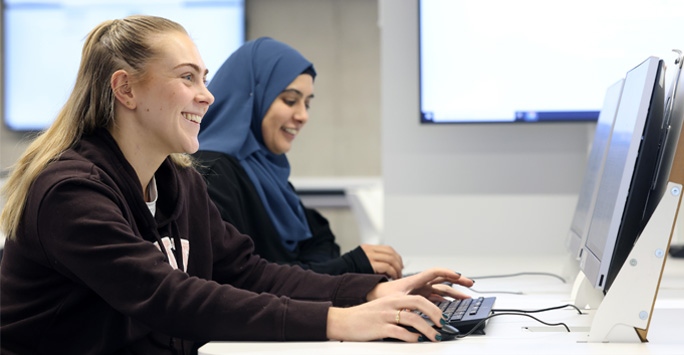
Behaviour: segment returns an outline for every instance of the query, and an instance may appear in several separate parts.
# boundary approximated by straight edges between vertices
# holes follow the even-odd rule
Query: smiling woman
[[[318,211],[304,207],[289,181],[290,167],[286,154],[309,119],[308,109],[313,98],[315,71],[313,65],[297,51],[284,43],[265,37],[246,43],[231,55],[217,72],[208,87],[217,98],[217,104],[209,110],[199,136],[201,149],[194,155],[201,163],[201,170],[207,182],[209,193],[221,212],[222,218],[253,239],[256,252],[266,259],[280,263],[293,264],[322,273],[341,274],[346,272],[383,274],[392,278],[401,278],[403,265],[400,255],[391,246],[364,244],[343,255],[327,220]]]
[[[292,142],[308,120],[308,110],[310,102],[313,97],[313,77],[309,74],[299,74],[282,92],[271,105],[263,119],[262,124],[263,139],[266,146],[272,153],[278,155],[287,153],[291,148]]]
[[[152,58],[145,76],[140,81],[124,69],[117,70],[112,76],[111,83],[116,99],[116,124],[110,128],[110,132],[126,157],[138,174],[147,202],[149,193],[147,187],[159,165],[172,153],[194,153],[199,147],[197,136],[201,119],[214,99],[205,86],[207,70],[195,45],[185,33],[177,32],[152,38],[150,47],[159,53]]]
[[[419,336],[400,327],[390,315],[404,308],[419,310],[438,323],[442,312],[426,298],[437,295],[465,297],[453,289],[440,287],[441,280],[470,286],[473,282],[447,269],[434,269],[398,281],[383,282],[383,276],[350,274],[334,277],[268,262],[255,254],[251,240],[223,220],[206,192],[206,185],[187,154],[198,149],[198,124],[214,98],[203,83],[207,71],[196,47],[179,24],[160,17],[133,16],[100,24],[87,36],[74,91],[51,127],[36,138],[17,163],[2,191],[8,199],[0,218],[3,231],[7,236],[0,272],[2,354],[45,354],[58,352],[69,354],[133,353],[140,354],[193,354],[206,340],[372,340],[390,336],[415,342]],[[400,320],[438,341],[436,331],[417,315]]]

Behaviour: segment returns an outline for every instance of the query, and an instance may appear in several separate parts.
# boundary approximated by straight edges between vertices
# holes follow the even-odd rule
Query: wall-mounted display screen
[[[580,0],[563,4],[542,0],[503,0],[481,1],[447,0],[419,0],[420,121],[426,123],[597,121],[606,88],[625,75],[625,70],[649,55],[665,57],[671,50],[682,46],[681,15],[684,11],[684,4],[667,0],[641,1],[606,0],[602,1]]]
[[[3,118],[8,129],[21,131],[40,130],[50,125],[66,101],[74,85],[84,41],[90,30],[103,21],[138,14],[154,15],[169,18],[184,26],[197,46],[209,71],[208,80],[216,72],[225,59],[245,41],[244,0],[136,0],[111,0],[95,1],[73,0],[3,0]]]

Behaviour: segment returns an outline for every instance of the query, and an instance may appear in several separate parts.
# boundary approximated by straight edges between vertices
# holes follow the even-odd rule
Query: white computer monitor
[[[573,217],[566,239],[566,248],[572,259],[579,260],[594,209],[600,180],[603,169],[615,119],[625,79],[621,79],[607,88],[595,130],[594,137],[589,154],[586,168]]]
[[[607,292],[643,227],[644,212],[646,208],[648,196],[656,173],[658,157],[665,130],[663,126],[664,118],[663,112],[665,69],[663,61],[655,57],[650,57],[626,74],[625,80],[601,179],[594,209],[581,256],[580,267],[586,277],[595,287]]]

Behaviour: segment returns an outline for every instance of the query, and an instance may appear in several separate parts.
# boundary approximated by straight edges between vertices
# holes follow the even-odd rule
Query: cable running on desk
[[[551,323],[545,322],[535,317],[528,314],[529,313],[537,313],[560,309],[568,307],[572,307],[581,315],[585,314],[579,308],[572,304],[568,304],[559,306],[541,309],[531,310],[505,309],[493,309],[491,310],[493,314],[483,319],[474,326],[471,330],[464,334],[457,336],[457,338],[463,338],[470,335],[479,328],[482,324],[488,320],[497,316],[506,315],[510,315],[525,316],[531,318],[540,323],[549,326],[562,326],[568,331],[566,332],[571,332],[567,324],[563,323]]]
[[[567,281],[562,277],[556,274],[544,272],[520,272],[518,273],[495,275],[486,275],[482,276],[470,277],[471,279],[476,280],[484,279],[501,278],[515,277],[522,276],[548,276],[556,278],[560,280],[564,283]],[[521,291],[492,290],[486,291],[477,290],[471,287],[469,290],[476,293],[506,294],[522,295],[525,293]]]
[[[559,306],[542,309],[532,310],[507,309],[494,309],[490,310],[494,313],[501,312],[507,312],[528,313],[537,313],[560,309],[568,307],[571,307],[578,311],[580,315],[584,314],[578,307],[572,304],[568,304],[560,306]]]
[[[553,277],[558,279],[564,283],[567,281],[562,277],[558,275],[553,273],[543,272],[520,272],[518,273],[507,274],[493,275],[489,275],[469,277],[471,279],[476,280],[480,279],[503,278],[523,276],[548,276]]]
[[[458,335],[457,338],[462,338],[466,337],[470,335],[478,329],[483,323],[492,318],[499,316],[507,315],[516,316],[523,316],[531,318],[540,323],[549,326],[562,326],[568,331],[566,332],[571,332],[568,326],[564,323],[549,323],[541,320],[535,317],[525,313],[497,313],[489,316],[483,319],[474,326],[471,330],[464,334]]]

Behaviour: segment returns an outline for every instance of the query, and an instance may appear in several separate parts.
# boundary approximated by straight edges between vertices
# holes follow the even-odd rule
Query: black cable
[[[470,335],[478,329],[483,323],[492,318],[499,316],[506,315],[510,315],[523,316],[531,318],[540,323],[549,326],[564,326],[567,332],[571,332],[568,326],[564,323],[551,323],[545,322],[535,317],[525,313],[496,313],[484,318],[475,325],[474,327],[464,334],[459,334],[456,338],[464,338]]]
[[[529,313],[534,313],[545,312],[547,311],[560,309],[568,307],[572,307],[576,310],[577,310],[580,315],[584,314],[578,307],[572,304],[568,304],[560,306],[559,306],[542,309],[532,310],[527,310],[505,309],[491,309],[491,312],[495,313],[500,312],[508,312]]]
[[[558,279],[564,283],[567,281],[562,277],[556,274],[544,272],[520,272],[518,273],[509,274],[493,275],[488,275],[473,277],[468,277],[471,279],[476,280],[480,279],[499,278],[513,277],[522,276],[550,276]]]

